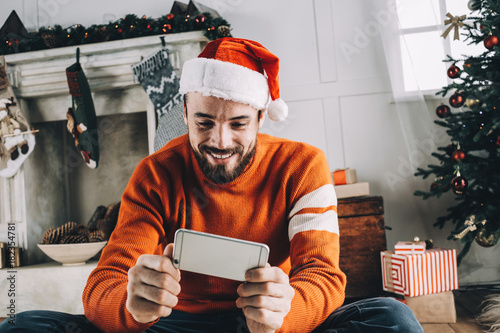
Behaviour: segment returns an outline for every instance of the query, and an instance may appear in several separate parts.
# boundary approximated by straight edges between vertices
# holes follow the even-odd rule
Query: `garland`
[[[210,40],[231,36],[229,23],[224,19],[220,17],[213,18],[209,12],[196,15],[175,15],[171,13],[156,19],[144,16],[140,17],[130,14],[116,21],[103,25],[93,25],[87,28],[81,25],[76,24],[64,29],[59,24],[49,28],[41,27],[38,32],[29,33],[25,36],[10,36],[0,39],[0,55],[10,54],[55,48],[68,46],[88,44],[109,41],[155,35],[195,31],[204,31],[204,35]]]

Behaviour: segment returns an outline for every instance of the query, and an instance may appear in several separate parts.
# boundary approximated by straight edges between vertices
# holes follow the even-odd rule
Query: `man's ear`
[[[185,124],[187,125],[187,110],[186,101],[184,101],[183,106],[183,116]]]
[[[265,117],[265,112],[259,111],[259,129],[261,129],[264,123]]]

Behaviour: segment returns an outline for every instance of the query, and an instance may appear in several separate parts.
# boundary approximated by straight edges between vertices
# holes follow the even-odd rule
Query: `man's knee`
[[[388,298],[382,297],[373,299],[376,310],[380,316],[383,316],[387,323],[391,323],[395,327],[399,327],[400,332],[422,332],[422,329],[415,316],[409,307],[404,303],[393,298]]]

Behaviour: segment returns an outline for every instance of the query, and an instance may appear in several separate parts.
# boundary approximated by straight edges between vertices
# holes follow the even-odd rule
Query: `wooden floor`
[[[500,293],[500,289],[476,288],[469,288],[454,291],[457,316],[457,322],[448,324],[422,324],[425,333],[480,333],[484,332],[489,328],[480,326],[475,319],[484,307],[487,304],[483,303],[486,296],[495,293]]]

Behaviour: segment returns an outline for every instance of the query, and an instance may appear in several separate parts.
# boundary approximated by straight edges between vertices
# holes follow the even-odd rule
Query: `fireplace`
[[[76,46],[10,55],[5,57],[9,76],[22,109],[32,127],[41,130],[36,135],[36,146],[17,174],[11,178],[0,178],[0,241],[6,241],[9,223],[15,225],[16,243],[24,249],[22,258],[23,266],[50,261],[37,247],[45,230],[62,225],[69,220],[86,225],[97,206],[118,202],[131,174],[141,159],[153,152],[156,118],[154,109],[145,92],[133,78],[131,66],[161,47],[160,35],[85,45],[80,46],[80,61],[89,82],[98,119],[100,159],[98,169],[89,169],[74,147],[72,135],[66,130],[66,112],[71,103],[64,69],[75,62]],[[189,32],[163,36],[170,53],[171,61],[178,75],[184,61],[196,57],[208,41],[200,32]]]

